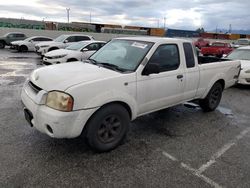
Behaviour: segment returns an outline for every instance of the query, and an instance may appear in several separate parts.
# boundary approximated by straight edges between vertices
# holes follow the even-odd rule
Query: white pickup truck
[[[83,62],[75,62],[68,64],[64,64],[54,65],[37,69],[33,72],[25,83],[22,90],[21,97],[24,107],[25,116],[30,125],[51,137],[58,138],[73,138],[83,134],[87,139],[90,146],[97,151],[101,152],[111,150],[118,146],[126,135],[130,122],[140,116],[185,102],[185,101],[198,100],[203,111],[212,111],[217,107],[220,102],[223,90],[235,84],[239,75],[240,67],[240,61],[231,61],[211,62],[208,57],[199,60],[207,62],[199,65],[196,51],[191,42],[185,40],[151,37],[126,37],[112,40],[88,59]]]

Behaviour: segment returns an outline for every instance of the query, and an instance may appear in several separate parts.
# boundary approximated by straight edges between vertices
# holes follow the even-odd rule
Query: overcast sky
[[[246,0],[98,0],[100,1],[94,0],[0,0],[0,17],[33,19],[38,20],[67,22],[66,8],[70,8],[70,21],[76,21],[89,22],[91,13],[91,22],[100,23],[110,23],[124,25],[149,26],[152,27],[164,27],[164,16],[165,18],[165,23],[167,28],[188,29],[196,29],[203,26],[207,30],[213,30],[217,27],[218,28],[228,29],[231,23],[233,29],[239,29],[250,30],[250,1]]]

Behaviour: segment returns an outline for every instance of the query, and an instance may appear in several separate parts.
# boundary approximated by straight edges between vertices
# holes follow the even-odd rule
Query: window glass
[[[41,38],[39,38],[41,39],[36,41],[52,41],[52,39],[43,37]]]
[[[66,39],[67,40],[69,41],[67,42],[76,42],[75,36],[71,36]]]
[[[93,43],[89,45],[86,47],[86,48],[91,51],[92,50],[98,50],[98,44],[97,43]]]
[[[193,49],[191,44],[189,43],[183,43],[184,50],[186,63],[187,68],[191,68],[195,66],[195,61]]]
[[[163,45],[159,46],[155,52],[150,59],[148,63],[153,63],[158,65],[160,69],[160,72],[169,71],[178,69],[179,65],[180,65],[180,61],[178,48],[176,44],[165,44],[167,45]]]
[[[223,47],[226,45],[223,43],[212,43],[211,47],[212,46]]]
[[[76,36],[76,41],[79,41],[90,40],[90,38],[86,36]]]
[[[128,71],[133,71],[138,67],[142,60],[154,44],[150,42],[139,41],[133,40],[127,40],[115,39],[108,43],[104,46],[93,55],[92,55],[90,59],[92,59],[98,62],[111,64]]]
[[[250,50],[248,49],[237,49],[235,50],[226,57],[227,59],[238,60],[250,60]],[[250,64],[249,61],[248,63]],[[246,61],[245,63],[247,63]]]

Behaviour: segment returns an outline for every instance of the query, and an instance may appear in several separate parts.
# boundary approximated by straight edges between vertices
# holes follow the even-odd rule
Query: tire
[[[89,121],[86,126],[86,136],[88,143],[92,149],[93,149],[98,152],[106,152],[111,150],[115,148],[122,143],[127,134],[130,122],[130,119],[128,111],[122,106],[118,104],[111,104],[105,106],[101,108],[93,115]]]
[[[0,49],[6,48],[5,47],[5,42],[4,41],[0,41]]]
[[[28,50],[27,46],[23,45],[19,47],[19,51],[22,52],[27,52]]]
[[[206,97],[206,98],[199,100],[199,104],[201,108],[202,108],[204,112],[208,112],[213,111],[216,109],[220,102],[222,95],[223,88],[221,83],[217,82],[212,86],[212,87],[209,92],[207,96]]]

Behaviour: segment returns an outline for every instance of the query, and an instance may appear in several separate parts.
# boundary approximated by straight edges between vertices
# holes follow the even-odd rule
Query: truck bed
[[[229,61],[228,59],[223,59],[216,57],[212,57],[202,56],[198,56],[198,60],[199,64],[203,64],[212,63],[218,62]]]

